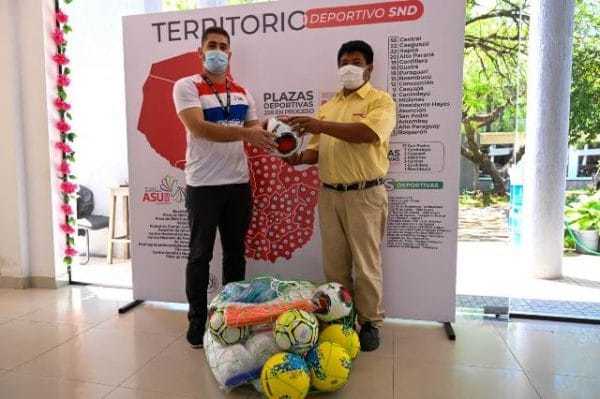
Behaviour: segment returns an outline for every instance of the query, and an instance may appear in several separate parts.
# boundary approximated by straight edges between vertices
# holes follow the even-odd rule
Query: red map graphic
[[[181,78],[203,72],[198,52],[190,52],[181,55],[154,63],[151,68],[149,75],[143,87],[143,101],[138,122],[138,129],[146,138],[151,147],[163,158],[173,166],[183,170],[185,163],[186,141],[186,132],[176,113],[172,96],[174,83]]]
[[[304,246],[312,237],[320,183],[317,168],[313,167],[303,170],[295,169],[276,157],[270,155],[261,150],[247,145],[246,152],[248,156],[254,208],[251,224],[246,239],[246,255],[250,258],[275,262],[277,258],[290,259],[295,251]]]
[[[319,182],[317,168],[313,167],[303,170],[294,169],[278,158],[265,153],[251,146],[245,147],[249,160],[250,179],[253,192],[253,212],[251,226],[246,239],[246,254],[249,258],[274,262],[279,258],[288,259],[311,239],[314,230],[315,210],[318,198]],[[176,114],[172,97],[173,85],[178,79],[202,72],[202,67],[198,54],[194,51],[154,63],[143,87],[143,101],[138,122],[138,130],[143,134],[154,151],[174,167],[184,170],[186,146],[186,132]]]

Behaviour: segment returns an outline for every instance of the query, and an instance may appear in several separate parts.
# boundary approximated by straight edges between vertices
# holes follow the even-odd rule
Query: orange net
[[[316,308],[315,304],[309,299],[301,299],[287,302],[256,304],[230,304],[225,307],[225,324],[230,327],[240,327],[247,326],[270,323],[274,322],[281,314],[289,310],[297,309],[309,312],[314,312]]]

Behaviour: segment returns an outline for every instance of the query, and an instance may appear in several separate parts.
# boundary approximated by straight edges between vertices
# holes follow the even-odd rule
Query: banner
[[[224,27],[231,35],[231,75],[255,97],[260,119],[282,115],[312,115],[337,92],[337,51],[344,41],[362,39],[375,49],[374,69],[371,81],[375,87],[388,91],[397,103],[397,125],[391,139],[389,158],[392,166],[384,184],[389,193],[389,219],[383,247],[385,306],[387,316],[452,322],[455,304],[459,150],[464,18],[464,1],[412,0],[382,2],[354,0],[292,0],[267,3],[125,17],[124,28],[133,274],[135,299],[185,302],[185,270],[189,237],[184,200],[185,131],[175,112],[172,99],[172,86],[179,78],[199,73],[202,67],[197,51],[203,29],[216,25]],[[323,280],[317,205],[320,185],[317,166],[292,168],[280,160],[246,147],[254,196],[254,213],[247,241],[248,277],[265,272],[288,278]],[[220,242],[218,236],[211,268],[211,295],[220,288],[221,270]]]

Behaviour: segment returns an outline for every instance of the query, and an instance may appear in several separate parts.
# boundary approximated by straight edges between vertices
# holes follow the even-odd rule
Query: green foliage
[[[197,0],[163,0],[163,10],[174,11],[189,10],[197,7]]]
[[[570,250],[575,250],[576,246],[576,242],[571,233],[566,229],[565,228],[564,235],[564,248]]]
[[[600,3],[596,0],[577,0],[574,26],[572,82],[571,95],[570,130],[570,143],[575,144],[581,144],[593,142],[600,135]]]
[[[581,231],[592,230],[600,231],[600,193],[590,196],[580,196],[579,199],[566,208],[565,212],[565,216],[568,224]]]
[[[576,203],[580,201],[581,198],[587,197],[592,195],[594,193],[590,190],[588,189],[585,189],[581,190],[577,190],[567,191],[565,199],[565,204],[567,208],[571,207],[572,206]]]
[[[459,197],[459,205],[464,208],[480,208],[492,206],[504,206],[508,205],[508,196],[503,196],[495,195],[492,193],[480,191],[466,191],[462,193]]]
[[[468,0],[465,34],[465,49],[463,109],[467,115],[478,114],[485,114],[506,105],[497,119],[485,126],[492,131],[523,131],[526,107],[526,70],[527,60],[526,49],[528,42],[528,5],[526,1],[499,0]],[[600,136],[600,2],[596,0],[576,0],[573,47],[573,72],[571,92],[570,135],[571,144],[590,143]]]
[[[468,0],[465,27],[465,38],[463,96],[463,110],[466,115],[487,114],[500,108],[504,108],[496,119],[488,124],[488,129],[496,131],[513,131],[518,130],[514,120],[524,120],[524,100],[526,71],[525,57],[528,29],[528,16],[525,11],[527,5],[526,0],[517,1],[501,0],[486,1]]]

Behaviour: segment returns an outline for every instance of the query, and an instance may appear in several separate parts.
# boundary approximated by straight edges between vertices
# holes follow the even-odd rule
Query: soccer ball
[[[277,145],[275,154],[283,158],[292,156],[298,152],[302,143],[296,132],[288,125],[274,118],[270,118],[267,122],[267,131],[275,135],[275,141]]]
[[[360,341],[358,335],[354,329],[340,324],[332,324],[323,330],[318,341],[319,343],[328,342],[336,343],[345,349],[351,359],[355,359],[360,350]]]
[[[218,342],[224,345],[232,345],[244,340],[250,335],[250,331],[249,327],[228,327],[225,323],[224,309],[220,308],[210,312],[208,326],[209,330]]]
[[[266,331],[264,332],[257,332],[252,334],[247,340],[244,345],[254,360],[256,364],[261,366],[273,355],[281,351],[276,343],[273,335],[271,331]]]
[[[283,352],[274,355],[269,358],[262,368],[260,380],[263,393],[270,399],[304,399],[306,396],[310,387],[310,379],[308,367],[302,357],[293,353]]]
[[[274,327],[274,333],[275,339],[279,347],[284,350],[302,354],[308,351],[317,343],[318,337],[318,321],[314,315],[302,310],[290,310],[280,315],[277,320]]]
[[[331,392],[338,390],[344,386],[348,381],[351,368],[351,360],[349,355],[344,348],[335,343],[329,342],[323,342],[311,350],[307,356],[307,361],[310,372],[312,385],[320,391]]]
[[[353,306],[352,297],[349,290],[344,287],[340,284],[335,282],[331,282],[322,285],[317,288],[313,297],[313,300],[317,305],[319,309],[316,312],[318,318],[328,322],[344,318],[350,315]]]

